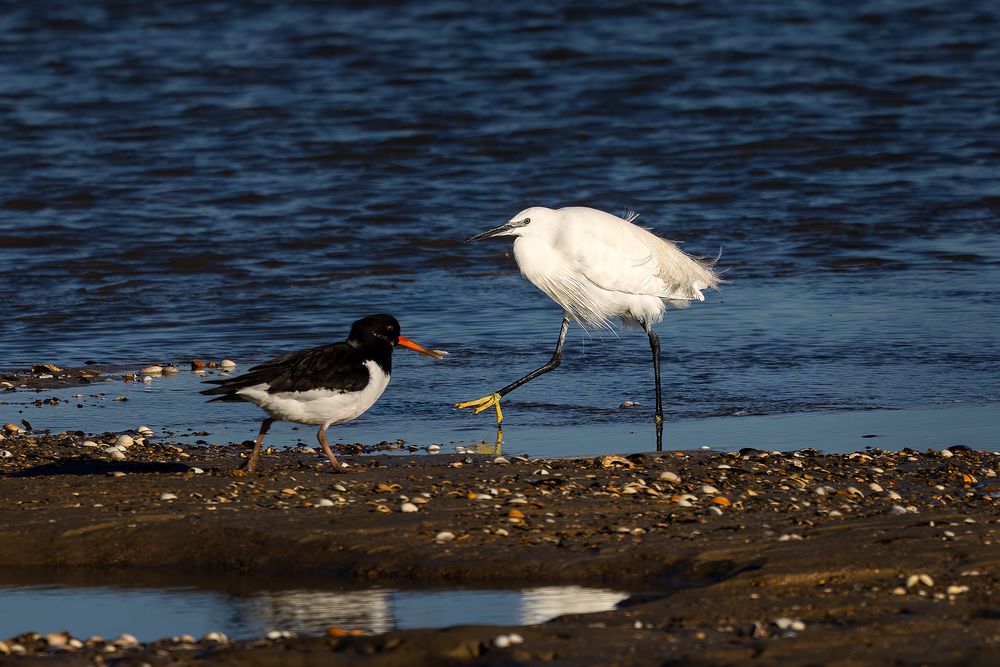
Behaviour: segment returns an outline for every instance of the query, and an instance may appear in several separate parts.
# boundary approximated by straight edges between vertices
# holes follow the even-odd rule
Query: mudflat
[[[369,634],[365,628],[331,628],[326,636],[230,641],[223,637],[142,643],[69,637],[44,627],[0,642],[0,662],[57,664],[434,665],[720,665],[995,665],[1000,651],[1000,518],[999,455],[956,447],[946,451],[860,452],[852,454],[670,452],[575,459],[536,459],[487,453],[344,456],[350,466],[335,472],[316,450],[269,451],[253,476],[239,471],[243,446],[181,446],[140,437],[119,456],[107,451],[119,434],[85,438],[82,433],[38,434],[9,429],[0,444],[0,560],[11,571],[92,567],[125,581],[154,572],[240,573],[289,580],[437,587],[476,586],[499,588],[561,584],[614,587],[634,594],[612,612],[564,615],[543,624],[523,627],[466,626]]]

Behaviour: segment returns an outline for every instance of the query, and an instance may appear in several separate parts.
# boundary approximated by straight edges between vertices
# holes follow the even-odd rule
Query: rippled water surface
[[[406,423],[488,430],[489,419],[452,412],[448,402],[481,396],[544,362],[558,334],[560,309],[518,275],[506,242],[461,243],[529,205],[590,205],[612,211],[638,210],[642,222],[700,255],[722,254],[730,284],[685,312],[670,312],[661,327],[668,420],[998,403],[1000,349],[1000,6],[993,2],[607,2],[584,8],[564,3],[462,3],[152,2],[4,3],[0,18],[0,262],[0,367],[93,361],[127,363],[229,356],[246,365],[297,347],[342,339],[353,318],[382,310],[397,315],[408,337],[453,352],[447,363],[399,353],[391,386],[360,437],[407,437]],[[508,400],[509,435],[606,423],[647,425],[653,400],[648,347],[643,335],[591,335],[573,326],[561,368],[515,392]],[[395,415],[394,433],[378,433],[379,415]],[[234,415],[253,435],[255,411]],[[626,399],[643,404],[633,411],[616,409]]]

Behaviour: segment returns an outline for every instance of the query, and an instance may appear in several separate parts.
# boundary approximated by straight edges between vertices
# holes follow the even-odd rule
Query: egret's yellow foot
[[[455,407],[460,409],[473,408],[474,414],[478,414],[492,407],[495,407],[497,418],[498,428],[502,422],[503,416],[500,404],[501,397],[499,393],[494,393],[474,400],[455,404]]]

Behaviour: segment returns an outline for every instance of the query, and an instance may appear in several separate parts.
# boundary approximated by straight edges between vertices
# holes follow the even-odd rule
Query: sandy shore
[[[1000,650],[1000,513],[997,506],[999,457],[992,452],[868,452],[848,455],[680,452],[572,460],[496,459],[492,455],[346,456],[350,468],[336,475],[316,452],[290,451],[266,455],[256,476],[238,474],[242,447],[183,447],[151,440],[128,447],[121,461],[99,447],[85,446],[82,434],[41,435],[6,432],[0,460],[0,561],[8,567],[99,567],[128,577],[137,572],[192,571],[339,580],[351,584],[512,587],[563,584],[612,587],[637,593],[616,611],[562,617],[537,626],[506,628],[475,626],[353,635],[338,628],[340,636],[236,642],[155,642],[133,646],[98,642],[76,649],[47,634],[61,628],[34,628],[43,635],[3,638],[0,661],[61,664],[404,665],[528,664],[593,665],[698,664],[852,665],[929,664],[993,665]],[[524,643],[497,648],[495,637],[513,631]],[[112,443],[116,433],[96,439]]]

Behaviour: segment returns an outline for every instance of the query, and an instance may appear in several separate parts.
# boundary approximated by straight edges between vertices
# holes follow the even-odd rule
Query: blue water
[[[979,423],[1000,423],[1000,204],[999,5],[983,0],[954,5],[886,0],[872,3],[610,2],[582,8],[565,3],[462,3],[152,2],[4,3],[0,20],[0,243],[0,368],[93,361],[132,364],[229,356],[245,367],[291,349],[342,339],[353,318],[378,311],[395,313],[409,338],[453,352],[445,363],[399,353],[390,390],[361,422],[331,436],[348,440],[489,440],[490,418],[454,412],[448,404],[490,392],[546,361],[559,330],[559,309],[518,275],[506,242],[461,243],[531,204],[638,210],[640,221],[702,256],[722,251],[728,286],[661,324],[668,438],[727,444],[725,419],[931,410],[958,404],[987,409]],[[651,448],[652,382],[648,346],[641,334],[590,334],[572,327],[562,367],[508,398],[506,442],[537,453],[583,453],[602,448],[607,427],[628,448]],[[253,407],[201,407],[200,397],[153,389],[127,415],[160,431],[184,426],[242,440],[255,434]],[[0,419],[28,418],[39,427],[101,431],[116,419],[84,420],[85,411],[23,409],[28,397],[4,395]],[[944,410],[933,439],[942,446],[963,435],[964,417]],[[806,425],[792,439],[812,446],[827,436]],[[304,431],[274,430],[275,444],[294,442]],[[751,420],[746,442],[765,439]],[[628,399],[642,404],[627,412],[616,407]]]

